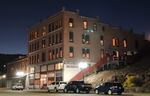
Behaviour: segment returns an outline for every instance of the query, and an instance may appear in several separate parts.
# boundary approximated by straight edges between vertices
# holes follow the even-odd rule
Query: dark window
[[[138,49],[139,48],[139,44],[138,40],[135,40],[135,48]]]
[[[59,35],[59,43],[63,42],[62,41],[62,32],[60,32]]]
[[[58,42],[58,34],[56,34],[56,45]]]
[[[74,36],[73,33],[74,32],[69,32],[69,42],[73,42],[74,41],[74,37],[72,36]]]
[[[45,48],[46,46],[46,39],[42,39],[42,48]]]
[[[42,62],[45,62],[46,60],[46,53],[43,52],[42,55]]]
[[[52,45],[56,44],[55,43],[54,39],[54,35],[52,35]]]
[[[49,24],[49,32],[53,31],[52,30],[52,24]]]
[[[88,34],[83,34],[82,37],[82,43],[85,44],[85,43],[88,44],[90,43],[90,38]]]

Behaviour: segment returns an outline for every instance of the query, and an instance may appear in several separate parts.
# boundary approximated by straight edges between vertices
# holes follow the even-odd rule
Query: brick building
[[[139,49],[143,46],[144,39],[144,35],[139,35],[127,30],[125,30],[119,27],[109,25],[102,22],[97,18],[93,18],[84,16],[80,16],[79,11],[75,12],[67,11],[64,9],[59,12],[51,16],[37,24],[33,26],[29,29],[28,52],[29,63],[30,67],[29,72],[29,79],[30,85],[34,86],[34,88],[41,88],[45,84],[49,84],[54,81],[69,81],[82,71],[78,66],[80,62],[86,62],[89,68],[107,56],[107,61],[105,65],[109,64],[114,61],[119,60],[125,61],[127,55],[133,55],[137,54]]]
[[[27,81],[26,80],[26,76],[28,73],[28,64],[29,64],[27,56],[20,56],[19,58],[13,61],[8,63],[7,66],[7,75],[6,73],[7,79],[7,88],[11,88],[11,86],[15,84],[20,82],[21,83],[25,86],[26,86]],[[16,72],[23,72],[24,76],[20,77],[19,78],[16,74],[18,73]]]

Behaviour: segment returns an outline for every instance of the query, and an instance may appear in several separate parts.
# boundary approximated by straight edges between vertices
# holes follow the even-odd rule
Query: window
[[[88,44],[90,43],[90,38],[88,34],[83,34],[82,37],[82,43],[85,44],[85,43]]]
[[[83,21],[83,29],[88,29],[88,22],[87,21]]]
[[[52,41],[51,38],[52,40],[51,36],[49,36],[48,41],[49,44],[47,45],[51,46],[52,45]]]
[[[69,32],[69,42],[73,42],[74,40],[73,36],[73,32]]]
[[[126,48],[127,46],[127,40],[125,38],[123,41],[123,47]]]
[[[54,45],[55,44],[54,35],[52,35],[52,45]]]
[[[74,25],[72,24],[74,23],[73,18],[69,18],[69,26],[71,29]]]
[[[100,45],[103,46],[104,46],[104,38],[101,34],[100,39]]]
[[[138,40],[135,40],[135,48],[138,49],[139,48],[139,44]]]
[[[42,55],[42,62],[45,62],[46,60],[46,53],[43,52]]]
[[[57,47],[56,52],[56,58],[59,58],[58,49]]]
[[[35,39],[36,38],[38,37],[38,33],[36,31],[34,34]]]
[[[52,59],[55,59],[55,50],[53,48],[52,53]]]
[[[89,59],[90,57],[90,49],[87,48],[83,48],[82,51],[82,57],[85,58]]]
[[[59,57],[62,58],[63,56],[62,46],[61,48],[60,46],[59,51]]]
[[[113,60],[117,60],[119,57],[119,51],[113,51]]]
[[[112,42],[113,47],[117,46],[118,48],[119,46],[119,38],[114,38],[113,37]]]
[[[73,47],[69,47],[69,56],[71,59],[74,55],[74,48]]]
[[[105,26],[102,26],[102,30],[104,33],[105,29]]]
[[[52,30],[52,24],[49,24],[49,32],[53,31]]]
[[[93,28],[94,31],[98,30],[97,29],[97,25],[98,24],[94,23]]]
[[[58,34],[56,34],[56,45],[58,42]]]
[[[119,38],[116,38],[116,42],[115,40],[116,43],[116,46],[119,47]]]
[[[115,46],[116,46],[115,39],[114,37],[112,40],[112,45]]]
[[[46,39],[42,39],[42,48],[45,48],[46,46]]]
[[[52,53],[50,49],[48,56],[48,60],[52,60]]]
[[[39,58],[39,54],[37,54],[37,63],[39,63],[40,62]]]
[[[54,31],[54,21],[51,25],[51,29],[52,27],[51,31]]]
[[[59,64],[55,64],[55,70],[59,70],[63,69],[63,63],[57,63]]]
[[[104,58],[104,49],[101,49],[101,58]]]
[[[62,41],[62,32],[60,32],[59,35],[59,43],[63,42]]]

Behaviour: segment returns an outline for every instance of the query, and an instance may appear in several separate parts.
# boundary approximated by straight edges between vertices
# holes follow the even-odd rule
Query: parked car
[[[63,91],[67,83],[65,82],[59,81],[61,82],[54,82],[47,86],[48,92],[53,91],[57,92],[61,90]]]
[[[110,94],[109,95],[114,93],[121,94],[122,94],[123,91],[124,93],[124,89],[122,85],[120,84],[122,83],[115,83],[107,82],[105,83],[104,83],[98,86],[94,89],[96,94],[102,93],[106,94]]]
[[[65,86],[64,91],[66,94],[68,91],[72,91],[76,93],[80,93],[82,91],[88,93],[89,93],[92,88],[92,85],[90,84],[84,83],[84,81],[72,81],[70,82]]]
[[[12,90],[23,90],[24,88],[22,84],[20,83],[18,83],[12,86]]]

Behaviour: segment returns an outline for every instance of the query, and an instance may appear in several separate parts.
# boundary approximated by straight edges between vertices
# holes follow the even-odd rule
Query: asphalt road
[[[29,91],[26,90],[22,91],[10,90],[4,89],[0,89],[0,96],[110,96],[108,95],[99,94],[99,95],[91,93],[90,94],[80,93],[82,94],[68,93],[63,93],[61,92],[57,93],[51,92],[53,93],[48,93],[47,91],[39,90],[27,90]],[[113,96],[150,96],[150,94],[146,95],[140,94],[133,94],[135,95],[127,93],[123,93],[122,95],[110,95]]]

